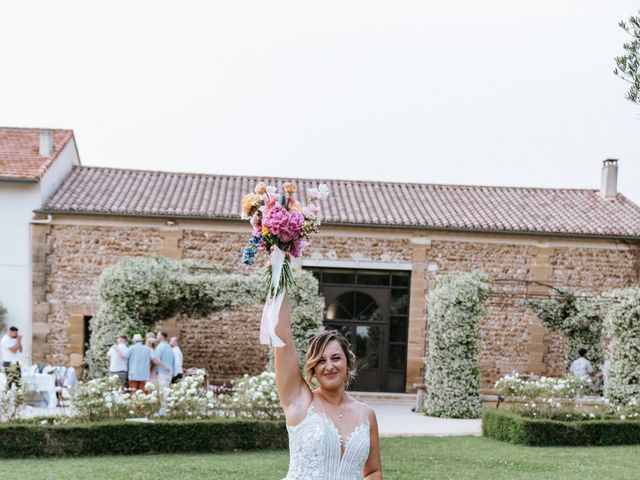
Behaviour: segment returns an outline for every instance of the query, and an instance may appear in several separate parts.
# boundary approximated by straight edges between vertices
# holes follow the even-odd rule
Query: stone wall
[[[486,390],[492,388],[496,381],[501,375],[515,371],[523,372],[528,361],[529,325],[525,308],[522,304],[523,285],[515,282],[494,285],[494,292],[489,300],[488,313],[481,321],[481,351],[480,355],[481,389]],[[439,275],[461,271],[482,270],[489,274],[496,280],[529,280],[532,261],[532,247],[528,246],[491,244],[480,244],[443,241],[433,241],[428,252],[427,261],[436,263],[438,267],[437,272],[427,272],[428,289],[433,287]]]
[[[483,390],[490,390],[499,376],[516,371],[561,374],[564,341],[559,335],[546,331],[522,302],[528,295],[548,292],[545,286],[525,284],[532,281],[566,286],[595,293],[629,284],[633,276],[631,253],[626,250],[579,247],[563,247],[545,248],[520,243],[474,242],[470,234],[461,239],[411,239],[411,232],[399,232],[407,237],[391,238],[387,231],[337,229],[332,226],[315,239],[307,258],[344,262],[403,263],[412,265],[411,296],[407,374],[407,389],[411,390],[414,383],[422,383],[426,325],[425,296],[440,274],[481,268],[499,281],[494,286],[488,312],[481,324],[483,338],[480,358]],[[79,324],[83,315],[91,315],[98,304],[94,282],[103,269],[123,256],[142,256],[155,254],[214,263],[230,271],[247,272],[251,269],[240,264],[239,253],[247,237],[245,233],[206,231],[199,228],[150,226],[141,222],[140,226],[48,225],[34,230],[34,321],[39,336],[34,338],[34,360],[80,366],[83,337]],[[259,310],[247,309],[219,314],[205,319],[180,319],[175,326],[182,339],[186,367],[203,366],[209,370],[213,381],[226,381],[243,373],[257,373],[267,360],[265,350],[256,342],[259,316]]]
[[[82,355],[85,341],[83,329],[84,316],[91,316],[98,302],[95,281],[105,267],[114,263],[122,256],[142,256],[157,252],[161,248],[162,240],[159,230],[148,228],[129,229],[125,228],[73,226],[55,225],[46,230],[41,228],[37,241],[48,246],[46,258],[46,268],[41,271],[34,271],[34,284],[41,281],[43,275],[49,309],[45,320],[47,333],[41,338],[34,338],[33,351],[34,362],[43,362],[58,365],[82,366]]]
[[[225,310],[205,318],[197,319],[182,318],[178,322],[178,327],[180,331],[181,347],[184,354],[185,367],[196,366],[207,368],[210,382],[216,384],[226,383],[233,379],[246,373],[256,375],[262,372],[268,360],[268,347],[258,344],[260,321],[262,313],[262,306],[255,306],[232,310]]]

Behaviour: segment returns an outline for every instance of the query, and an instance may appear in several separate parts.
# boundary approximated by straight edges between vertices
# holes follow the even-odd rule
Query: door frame
[[[324,285],[320,288],[325,299],[325,304],[328,306],[342,294],[352,292],[359,292],[367,295],[374,299],[379,306],[382,316],[381,320],[367,321],[352,319],[335,319],[330,320],[325,317],[323,321],[325,325],[331,327],[337,324],[351,327],[352,331],[352,341],[356,343],[356,338],[353,333],[357,326],[374,326],[380,328],[380,337],[378,350],[379,354],[379,366],[377,382],[374,390],[379,392],[386,391],[385,387],[388,382],[388,371],[389,333],[391,290],[386,286],[340,285]],[[369,387],[361,391],[372,391]],[[351,346],[355,351],[355,344]]]

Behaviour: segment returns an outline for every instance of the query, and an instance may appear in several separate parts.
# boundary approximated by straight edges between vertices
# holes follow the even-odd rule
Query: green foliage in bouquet
[[[530,300],[529,306],[537,315],[546,328],[561,333],[567,338],[568,344],[565,353],[565,369],[568,370],[572,362],[579,357],[579,351],[582,347],[587,349],[589,359],[598,370],[603,361],[602,339],[604,312],[598,299],[579,295],[567,289],[557,289],[551,299],[538,299]]]
[[[427,394],[425,412],[432,416],[459,418],[479,418],[481,408],[479,364],[478,360],[480,335],[479,322],[485,311],[484,304],[490,291],[490,277],[482,272],[448,274],[439,278],[436,287],[428,294],[428,331],[427,336],[428,348],[425,379]]]

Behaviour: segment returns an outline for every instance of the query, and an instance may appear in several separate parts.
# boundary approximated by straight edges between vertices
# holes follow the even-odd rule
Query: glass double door
[[[325,319],[325,326],[340,331],[349,341],[356,356],[357,370],[356,380],[349,388],[353,390],[368,391],[387,391],[387,373],[386,369],[388,353],[387,347],[389,318],[388,309],[390,298],[389,290],[385,288],[352,286],[332,286],[324,285],[322,289],[327,307]]]

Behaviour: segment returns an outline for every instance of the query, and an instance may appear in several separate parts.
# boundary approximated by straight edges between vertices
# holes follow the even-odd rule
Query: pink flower
[[[279,235],[278,235],[282,241],[287,243],[296,240],[300,237],[302,227],[304,223],[304,217],[301,212],[293,211],[289,213],[289,217],[287,225],[282,228]]]
[[[308,246],[308,242],[304,239],[300,238],[291,243],[289,251],[293,257],[297,258],[300,257],[303,252],[307,247]]]
[[[260,224],[260,218],[258,214],[259,213],[254,213],[250,221],[251,225],[255,227],[255,226]]]
[[[264,212],[262,225],[269,229],[269,231],[276,235],[279,235],[280,231],[287,226],[289,219],[289,212],[279,204],[274,203],[273,206]]]
[[[320,209],[315,205],[312,203],[303,208],[302,212],[307,219],[311,219],[312,220],[316,218],[320,213]]]
[[[322,196],[317,188],[312,188],[308,189],[308,194],[311,201],[316,201],[322,199]]]
[[[273,186],[267,186],[266,189],[266,193],[269,198],[270,196],[270,198],[275,196],[277,191],[277,188]]]
[[[283,242],[288,243],[299,238],[301,229],[304,222],[304,216],[299,212],[289,212],[279,204],[277,204],[264,213],[262,225],[268,228],[269,231],[280,238]]]
[[[265,210],[268,210],[275,206],[276,202],[276,199],[274,198],[269,198],[265,203]]]
[[[257,236],[261,235],[262,231],[262,227],[259,223],[254,225],[253,226],[252,232],[253,236]]]

